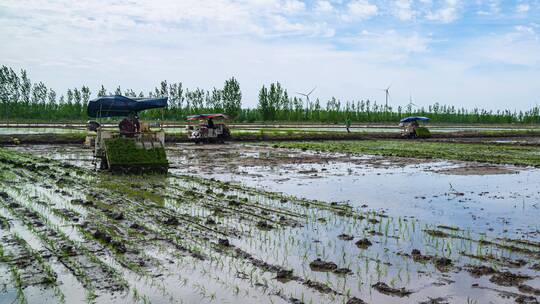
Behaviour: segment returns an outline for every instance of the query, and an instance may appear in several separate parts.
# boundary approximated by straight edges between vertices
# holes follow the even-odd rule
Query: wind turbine
[[[385,108],[388,108],[388,101],[390,96],[389,91],[392,85],[391,84],[385,89],[379,89],[385,92]]]
[[[407,108],[410,113],[412,111],[412,107],[414,106],[417,107],[417,105],[413,103],[412,98],[411,92],[409,95],[409,103],[407,104]]]
[[[307,93],[296,92],[296,93],[305,97],[306,97],[307,103],[307,107],[305,108],[308,108],[310,104],[310,100],[309,97],[313,92],[316,88],[315,86],[310,92],[306,94]]]

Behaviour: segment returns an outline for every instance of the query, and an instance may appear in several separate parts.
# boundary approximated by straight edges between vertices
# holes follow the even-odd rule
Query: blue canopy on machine
[[[410,116],[412,117],[407,117],[400,120],[401,123],[404,123],[416,121],[429,121],[430,119],[430,118],[418,116]]]
[[[136,113],[144,110],[167,107],[167,97],[159,98],[130,98],[119,95],[115,95],[113,96],[108,96],[100,97],[90,101],[87,108],[87,112],[88,116],[93,118],[104,117],[120,117],[127,116],[134,111]]]
[[[199,114],[188,116],[185,118],[189,121],[197,120],[216,119],[224,119],[226,120],[230,118],[227,115],[219,113],[215,113],[217,114]]]

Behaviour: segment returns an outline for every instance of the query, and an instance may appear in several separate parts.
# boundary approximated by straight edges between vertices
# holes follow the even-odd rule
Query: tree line
[[[102,85],[97,91],[95,96],[122,95],[129,97],[169,97],[169,108],[146,111],[141,114],[144,119],[162,119],[170,121],[183,121],[187,115],[201,113],[220,112],[228,114],[238,122],[268,122],[275,121],[341,123],[347,120],[358,123],[374,123],[395,122],[404,117],[412,115],[429,116],[433,122],[452,123],[540,123],[540,109],[535,107],[527,111],[500,110],[496,111],[475,108],[471,110],[452,106],[436,104],[426,107],[416,107],[412,105],[392,107],[369,100],[342,101],[333,97],[325,102],[316,99],[312,101],[289,95],[279,82],[263,85],[259,91],[257,108],[242,108],[242,94],[239,82],[234,78],[227,79],[222,88],[213,88],[209,90],[199,88],[191,89],[185,88],[181,82],[175,83],[162,82],[151,91],[146,93],[129,89],[123,89],[119,86],[110,92]],[[18,73],[6,66],[1,66],[0,71],[0,120],[13,122],[28,120],[51,121],[76,121],[87,120],[86,107],[93,95],[88,86],[68,89],[65,93],[59,94],[41,82],[32,83],[24,69]]]

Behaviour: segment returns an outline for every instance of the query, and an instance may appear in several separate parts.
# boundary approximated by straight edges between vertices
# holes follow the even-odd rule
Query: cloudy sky
[[[391,105],[406,105],[411,94],[415,104],[425,105],[437,102],[470,108],[478,106],[493,109],[527,109],[540,102],[540,0],[501,1],[497,0],[312,0],[131,0],[109,1],[104,0],[68,1],[1,0],[0,5],[0,63],[18,69],[25,68],[33,80],[41,80],[58,91],[87,84],[95,93],[101,83],[113,90],[117,85],[147,92],[162,80],[181,81],[188,87],[212,88],[221,86],[226,78],[234,76],[241,82],[245,105],[255,106],[259,86],[278,80],[292,93],[308,91],[317,86],[314,96],[325,100],[332,96],[342,99],[370,99],[384,102],[384,92],[378,89],[391,85]]]

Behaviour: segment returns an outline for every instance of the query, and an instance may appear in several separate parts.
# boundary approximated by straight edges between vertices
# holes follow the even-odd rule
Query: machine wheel
[[[228,128],[224,128],[222,136],[223,139],[229,139],[231,138],[231,134],[229,129]]]
[[[101,158],[100,163],[100,168],[101,170],[105,170],[109,169],[109,167],[108,162],[106,158]]]

